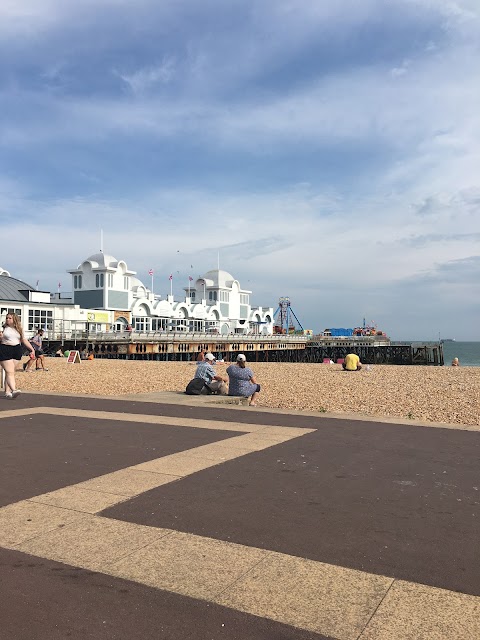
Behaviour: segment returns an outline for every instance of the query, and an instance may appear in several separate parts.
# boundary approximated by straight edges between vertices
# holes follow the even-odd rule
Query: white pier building
[[[131,331],[140,333],[163,332],[192,332],[225,336],[232,335],[257,335],[270,336],[273,332],[273,307],[253,307],[250,302],[252,292],[241,288],[239,281],[227,272],[219,269],[210,270],[184,288],[185,294],[180,301],[170,294],[163,296],[153,293],[137,276],[136,272],[128,268],[126,263],[100,251],[84,260],[76,268],[68,270],[72,277],[72,293],[68,295],[39,291],[31,286],[11,276],[9,272],[0,268],[0,321],[4,321],[6,313],[13,311],[19,315],[26,332],[34,331],[36,327],[44,327],[50,340],[71,339],[75,334]]]

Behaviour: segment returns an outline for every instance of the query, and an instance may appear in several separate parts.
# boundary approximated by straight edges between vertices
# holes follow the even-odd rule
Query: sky
[[[125,261],[149,287],[148,269],[154,269],[154,292],[167,296],[172,272],[174,293],[179,297],[189,281],[220,265],[253,292],[252,304],[277,308],[279,296],[287,296],[303,328],[353,327],[373,322],[395,340],[479,339],[480,299],[480,5],[478,0],[138,0],[21,0],[2,0],[0,7],[0,268],[44,291],[71,291],[70,270],[99,250],[103,230],[103,251]]]

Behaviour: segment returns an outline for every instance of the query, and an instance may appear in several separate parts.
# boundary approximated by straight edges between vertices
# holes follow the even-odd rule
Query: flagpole
[[[190,295],[191,281],[189,276],[188,283],[188,296],[190,300]]]
[[[171,274],[170,277],[170,296],[173,296],[173,274]]]
[[[154,276],[152,273],[151,278],[151,290],[153,296],[154,294]]]

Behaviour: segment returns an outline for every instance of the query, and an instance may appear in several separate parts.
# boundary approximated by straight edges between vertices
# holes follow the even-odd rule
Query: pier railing
[[[164,342],[182,342],[207,343],[220,342],[227,343],[248,342],[261,343],[265,342],[284,343],[300,342],[305,343],[309,341],[309,337],[301,335],[280,335],[242,334],[230,334],[226,335],[201,332],[152,331],[148,332],[133,331],[109,332],[70,331],[68,335],[51,333],[48,337],[49,341],[68,340],[85,341],[106,343],[145,342],[149,343]]]

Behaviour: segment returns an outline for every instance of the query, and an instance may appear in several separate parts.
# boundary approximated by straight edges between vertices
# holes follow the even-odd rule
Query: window
[[[129,289],[129,277],[126,277],[125,275],[124,280],[124,289],[127,290]]]
[[[249,303],[249,295],[247,294],[240,294],[240,304],[243,304],[248,305]]]
[[[78,276],[75,275],[73,278],[73,283],[74,289],[77,289],[78,285]]]
[[[79,275],[78,278],[78,288],[81,289],[82,287],[82,275]]]
[[[220,291],[220,301],[225,302],[229,302],[229,292],[227,291]]]
[[[148,317],[136,317],[133,319],[134,325],[134,329],[139,332],[145,332],[150,331],[150,318]]]
[[[192,291],[190,295],[192,301],[196,300],[195,299],[195,291]]]
[[[100,274],[96,274],[96,287],[99,288],[103,288],[104,284],[104,274],[102,273]]]
[[[32,310],[29,310],[28,326],[28,330],[35,330],[39,328],[53,329],[53,312],[51,311],[40,309],[36,309]]]
[[[96,287],[99,288],[99,274],[96,274],[96,280],[95,278],[96,283]]]
[[[108,286],[109,288],[113,288],[113,274],[109,273],[108,276]]]
[[[22,319],[22,311],[21,309],[7,308],[1,308],[1,312],[0,314],[2,318],[2,322],[4,322],[7,314],[15,313],[19,318],[21,323]]]
[[[167,330],[167,326],[168,320],[165,318],[152,318],[151,321],[151,327],[152,331],[165,331]]]
[[[213,302],[217,301],[217,292],[215,291],[209,291],[208,295],[209,297],[209,301],[213,301]]]

